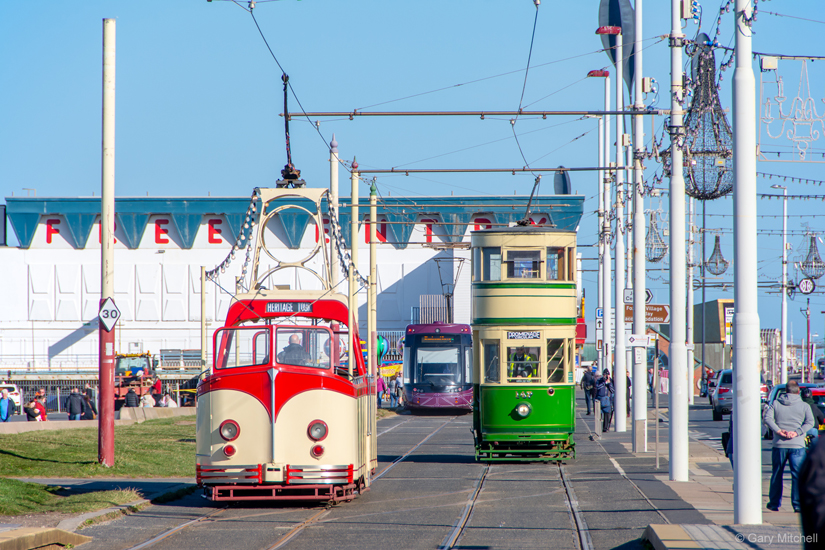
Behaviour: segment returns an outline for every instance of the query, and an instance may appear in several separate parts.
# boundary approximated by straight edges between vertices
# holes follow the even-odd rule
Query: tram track
[[[455,524],[452,530],[443,541],[438,550],[449,550],[453,549],[460,539],[472,515],[473,510],[477,502],[487,476],[492,465],[486,464],[476,484],[476,486],[458,520]]]
[[[224,506],[219,509],[210,512],[166,530],[155,536],[127,549],[130,550],[144,550],[154,546],[171,536],[185,529],[202,524],[210,520],[215,521],[214,516],[225,512],[230,506]],[[330,512],[330,506],[326,506],[301,522],[295,525],[272,545],[268,546],[263,550],[277,550],[284,547],[297,537],[304,529],[317,522]],[[376,481],[387,473],[398,464],[402,462],[441,430],[455,420],[458,416],[453,416],[430,433],[414,446],[383,469],[380,473],[373,477],[372,482]],[[231,521],[243,519],[250,517],[258,517],[280,513],[284,512],[278,511],[251,514],[232,518],[220,518],[220,521]],[[406,420],[378,434],[379,436],[410,420]],[[308,509],[317,511],[317,507]]]

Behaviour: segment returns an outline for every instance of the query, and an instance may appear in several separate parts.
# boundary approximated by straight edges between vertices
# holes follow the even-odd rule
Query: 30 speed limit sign
[[[110,332],[120,318],[120,312],[111,297],[109,297],[104,302],[99,311],[99,321],[107,332]]]

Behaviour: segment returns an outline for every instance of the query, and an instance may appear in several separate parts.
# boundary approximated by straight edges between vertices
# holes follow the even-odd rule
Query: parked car
[[[715,378],[715,386],[710,396],[714,422],[723,420],[723,415],[731,413],[734,398],[733,391],[733,371],[730,369],[725,369],[718,372]],[[760,396],[763,404],[767,401],[770,389],[769,383],[765,381],[764,377],[760,372]]]
[[[718,383],[718,379],[722,372],[722,370],[714,372],[712,376],[709,377],[707,382],[708,386],[707,391],[707,395],[710,405],[713,406],[713,394],[716,387]]]
[[[763,437],[768,440],[773,438],[773,432],[764,423],[764,418],[765,410],[774,403],[778,397],[786,393],[786,384],[778,384],[772,388],[768,398],[763,404],[762,412],[763,424]],[[825,388],[821,384],[803,383],[799,383],[800,388],[806,387],[811,388],[818,405],[825,413]]]
[[[0,390],[4,389],[8,391],[9,395],[15,406],[15,411],[14,409],[13,414],[21,414],[21,394],[16,384],[4,383],[0,383]]]

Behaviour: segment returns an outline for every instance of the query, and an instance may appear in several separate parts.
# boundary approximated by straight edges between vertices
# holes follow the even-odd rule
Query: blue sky
[[[0,8],[0,187],[3,196],[26,194],[25,188],[36,188],[38,196],[86,196],[99,194],[102,18],[117,18],[117,195],[122,196],[248,196],[253,186],[273,186],[285,161],[280,70],[268,52],[249,13],[231,2],[118,0],[71,2],[47,0],[38,3],[4,2]],[[306,111],[330,111],[372,107],[383,110],[441,110],[516,109],[519,105],[536,9],[531,0],[382,2],[375,1],[283,0],[258,3],[254,14]],[[297,119],[291,125],[293,160],[311,187],[328,185],[327,143],[335,132],[343,159],[357,158],[362,168],[520,167],[524,164],[507,119],[394,118],[321,121],[320,129]],[[531,64],[522,102],[529,109],[599,109],[603,102],[601,80],[584,78],[588,70],[608,67],[608,59],[596,34],[598,2],[545,2],[540,5]],[[527,161],[542,166],[584,166],[596,164],[596,120],[520,118],[515,127]],[[814,19],[821,10],[819,1],[761,2],[753,48],[765,52],[825,55],[821,34],[825,24],[771,15],[767,11]],[[378,178],[381,192],[394,195],[529,194],[531,175],[399,175]],[[661,83],[657,107],[668,108],[669,51],[657,37],[669,33],[669,1],[645,2],[643,73]],[[573,174],[573,189],[587,198],[579,243],[595,243],[595,174]],[[725,257],[732,258],[732,200],[708,203],[708,226],[720,231]],[[781,237],[762,234],[759,241],[760,280],[778,279]],[[825,180],[825,166],[759,162],[758,171]],[[825,62],[809,64],[810,82],[819,113],[825,112]],[[778,325],[778,297],[760,295],[762,327]],[[801,65],[781,61],[788,96],[795,96]],[[702,30],[713,35],[720,1],[703,2]],[[666,272],[655,272],[649,282],[658,302],[667,302]],[[790,201],[790,214],[818,214],[821,201]],[[815,330],[821,334],[825,299],[815,293],[812,303]],[[797,341],[805,326],[798,299],[789,308]],[[720,43],[727,45],[732,39],[733,15],[722,17]],[[823,194],[819,187],[788,182],[789,194]],[[758,201],[760,215],[782,214],[780,201]],[[727,71],[720,92],[724,107],[730,108],[732,71]],[[818,230],[817,218],[790,218],[789,229],[801,229],[803,221]],[[595,307],[595,272],[585,277],[590,306]],[[781,229],[780,218],[759,218],[759,229]],[[758,178],[759,192],[770,192],[770,180]],[[692,38],[698,27],[689,22],[684,32]],[[789,238],[795,248],[804,242],[800,234]],[[709,290],[708,299],[733,295]],[[667,217],[667,197],[661,199],[662,217]],[[660,166],[649,161],[648,178]],[[300,110],[294,97],[290,96],[290,110]],[[593,248],[581,248],[586,258],[594,256]],[[659,199],[645,206],[659,210]],[[541,191],[551,190],[549,176]],[[724,279],[732,281],[732,267]]]

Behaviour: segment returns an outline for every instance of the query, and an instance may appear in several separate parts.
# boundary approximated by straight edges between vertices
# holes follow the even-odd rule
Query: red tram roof
[[[253,299],[242,299],[232,304],[228,311],[225,326],[235,326],[248,321],[255,321],[261,319],[270,319],[285,318],[295,316],[305,318],[325,319],[348,325],[348,308],[342,301],[333,298],[317,300],[300,298],[286,298],[282,299],[266,298],[255,298]]]

